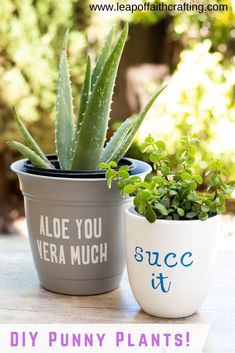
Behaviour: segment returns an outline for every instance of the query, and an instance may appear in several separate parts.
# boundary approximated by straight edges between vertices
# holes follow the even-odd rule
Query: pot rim
[[[153,226],[160,223],[165,225],[169,225],[170,224],[176,226],[193,224],[198,223],[202,224],[206,222],[210,222],[216,219],[222,218],[221,217],[220,213],[216,215],[208,218],[208,219],[204,221],[198,220],[200,219],[192,220],[174,220],[158,219],[153,223],[149,223],[144,216],[139,214],[134,210],[134,206],[132,205],[130,206],[129,206],[125,209],[125,213],[127,217],[133,218],[141,222],[146,222],[149,226]]]
[[[56,177],[45,175],[41,175],[29,173],[24,167],[24,163],[29,159],[21,159],[16,161],[11,164],[10,169],[17,174],[18,174],[34,178],[44,179],[56,181],[69,181],[73,182],[80,181],[92,181],[90,182],[99,181],[106,182],[106,179],[104,175],[104,177],[96,178],[93,177],[89,178],[80,178],[72,177],[74,178],[68,177]],[[147,163],[139,160],[126,157],[127,158],[131,161],[136,164],[136,163],[140,165],[145,166],[145,170],[139,173],[134,174],[132,175],[141,176],[146,175],[150,173],[152,171],[152,167]]]
[[[56,167],[53,169],[47,169],[43,168],[35,167],[29,159],[24,163],[24,168],[28,173],[33,174],[39,175],[56,177],[60,178],[63,177],[68,178],[66,177],[77,178],[88,178],[86,177],[99,178],[104,177],[106,169],[88,170],[72,170],[57,168],[59,165],[58,158],[56,154],[49,154],[51,155],[47,155],[48,160]],[[130,174],[134,169],[135,171],[135,165],[131,159],[129,158],[125,157],[121,158],[117,165],[118,166],[113,169],[118,170],[123,166],[128,166],[129,168]]]

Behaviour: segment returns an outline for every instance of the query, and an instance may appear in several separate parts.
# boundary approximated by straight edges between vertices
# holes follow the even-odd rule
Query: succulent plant
[[[209,178],[209,186],[207,192],[202,192],[198,190],[198,186],[204,182],[201,176],[194,173],[193,167],[195,162],[196,150],[194,143],[199,143],[199,139],[183,136],[180,140],[180,146],[178,150],[178,158],[177,169],[170,167],[168,158],[165,149],[166,147],[164,141],[157,141],[150,134],[142,145],[142,151],[147,153],[153,165],[154,174],[143,181],[139,176],[131,176],[128,172],[129,166],[123,166],[119,170],[115,170],[116,162],[112,161],[108,163],[101,163],[100,167],[106,169],[106,174],[107,184],[110,189],[113,180],[117,181],[116,185],[120,189],[122,197],[126,194],[132,197],[134,206],[137,213],[144,216],[151,224],[158,219],[175,220],[199,220],[203,221],[218,214],[225,212],[226,199],[230,198],[232,193],[235,188],[235,181],[226,182],[229,174],[223,167],[222,161],[217,159],[211,161],[207,175]]]
[[[70,170],[94,170],[98,169],[101,162],[107,163],[112,160],[117,162],[122,158],[129,148],[137,131],[151,106],[164,88],[161,89],[153,95],[140,114],[135,119],[131,117],[125,120],[109,141],[104,148],[108,125],[110,110],[117,72],[122,53],[128,34],[128,26],[127,23],[114,44],[113,45],[114,27],[109,33],[104,44],[99,57],[92,71],[91,59],[88,54],[87,59],[85,77],[80,99],[80,105],[76,120],[74,122],[73,101],[70,79],[69,66],[67,57],[68,31],[66,32],[60,57],[56,105],[55,136],[57,154],[61,169]],[[14,108],[13,111],[14,117],[29,147],[15,141],[8,143],[13,147],[19,151],[37,167],[46,168],[54,168],[45,155],[29,133]]]

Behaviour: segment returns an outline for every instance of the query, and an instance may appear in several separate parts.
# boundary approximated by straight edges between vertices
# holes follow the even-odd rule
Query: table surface
[[[205,352],[216,353],[230,353],[235,352],[235,249],[234,235],[224,242],[219,252],[213,284],[205,301],[197,313],[190,317],[176,320],[161,319],[147,315],[140,309],[131,292],[126,272],[124,274],[120,288],[112,292],[101,295],[85,297],[65,296],[49,292],[40,287],[34,267],[27,238],[19,235],[0,236],[0,323],[121,323],[209,323],[211,327],[206,345]]]

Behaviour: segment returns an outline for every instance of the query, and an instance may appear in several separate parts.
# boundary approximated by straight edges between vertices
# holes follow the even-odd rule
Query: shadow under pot
[[[125,232],[126,256],[128,275],[134,297],[142,309],[147,313],[154,316],[165,318],[178,318],[190,316],[196,312],[206,296],[212,281],[215,264],[217,249],[217,242],[220,230],[220,216],[214,216],[205,221],[195,220],[156,220],[156,222],[151,224],[142,216],[135,212],[134,207],[128,207],[125,213]]]
[[[38,171],[25,160],[19,160],[11,165],[11,169],[18,174],[21,190],[24,197],[26,217],[29,237],[34,262],[42,287],[54,292],[73,295],[92,295],[111,291],[119,286],[125,264],[124,251],[124,210],[130,202],[130,198],[123,198],[114,184],[109,191],[103,170],[97,173],[90,171],[73,173],[57,170]],[[151,167],[146,163],[136,160],[124,158],[120,163],[130,165],[132,175],[137,175],[143,178],[151,171]]]

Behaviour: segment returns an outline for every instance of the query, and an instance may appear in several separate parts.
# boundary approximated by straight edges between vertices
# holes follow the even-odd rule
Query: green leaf
[[[150,135],[145,138],[145,143],[148,143],[146,144],[151,145],[155,143],[155,139]]]
[[[203,182],[203,180],[201,176],[199,175],[194,175],[194,177],[195,181],[199,184],[202,184]]]
[[[183,209],[178,207],[177,210],[178,215],[181,217],[182,217],[186,214],[185,213]]]
[[[126,136],[130,130],[133,124],[133,118],[128,118],[127,121],[126,119],[114,134],[103,150],[101,154],[101,158],[99,158],[103,161],[108,162],[111,160],[113,160],[116,154],[120,149],[123,143],[123,141]]]
[[[32,164],[36,167],[42,168],[49,169],[51,168],[50,164],[46,162],[32,150],[26,146],[16,141],[10,141],[12,142],[8,142],[8,145],[13,148],[17,150],[32,162]]]
[[[151,207],[147,209],[145,216],[147,220],[151,223],[153,223],[157,220],[155,219],[157,218],[155,213],[153,209]]]
[[[117,167],[117,163],[115,161],[111,161],[107,164],[111,167],[115,167],[113,168]]]
[[[178,214],[173,214],[173,219],[175,220],[179,220],[180,218]]]
[[[123,157],[130,147],[133,141],[135,135],[141,125],[149,110],[155,101],[163,91],[166,87],[165,85],[163,88],[162,88],[152,96],[139,115],[134,122],[132,127],[130,131],[124,140],[122,146],[118,152],[116,154],[113,159],[116,161],[118,161]]]
[[[91,80],[92,84],[92,88],[93,88],[98,78],[101,73],[105,63],[108,59],[112,49],[112,42],[115,29],[115,26],[113,26],[113,27],[108,34],[105,41],[95,67],[93,71]]]
[[[22,121],[16,111],[15,107],[13,107],[13,115],[16,122],[22,134],[30,149],[36,153],[48,166],[53,169],[54,167],[47,158],[41,149],[33,138],[30,134]]]
[[[175,197],[172,201],[172,205],[176,207],[178,207],[180,204],[178,199],[176,198]]]
[[[99,168],[102,169],[106,169],[110,166],[108,165],[110,164],[102,162],[99,164]]]
[[[209,212],[210,210],[210,208],[206,205],[202,205],[201,207],[201,211],[205,213]]]
[[[189,145],[189,140],[187,136],[182,136],[180,140],[180,144],[181,143],[183,147],[187,147],[188,143]]]
[[[197,196],[194,192],[190,192],[187,196],[187,200],[190,201],[197,201]]]
[[[129,175],[128,171],[120,169],[117,173],[117,176],[123,178],[128,178],[129,176]]]
[[[59,68],[58,85],[57,89],[56,112],[56,132],[55,130],[56,147],[59,161],[62,169],[70,169],[71,165],[71,161],[73,138],[74,131],[73,122],[73,112],[72,93],[70,81],[69,66],[67,58],[68,31],[67,31],[64,38],[64,41],[60,57]]]
[[[106,178],[106,179],[110,179],[111,177],[116,176],[116,171],[112,169],[107,169],[105,174]]]
[[[138,206],[138,213],[143,214],[141,215],[145,215],[146,209],[147,208],[146,204],[142,201],[141,200]]]
[[[76,160],[76,156],[74,157],[74,152],[76,151],[76,147],[78,142],[79,134],[80,127],[84,117],[89,97],[91,89],[91,59],[89,55],[87,57],[87,63],[86,68],[85,77],[81,93],[79,110],[78,113],[76,124],[74,131],[73,142],[73,148],[71,158],[71,167],[73,170],[73,159],[75,158]]]
[[[128,33],[128,25],[125,25],[124,29],[121,34],[109,57],[106,61],[93,89],[89,99],[84,117],[79,132],[79,137],[74,156],[73,168],[82,170],[86,169],[91,170],[97,169],[99,164],[108,126],[109,115],[114,85],[120,60],[121,56]],[[112,159],[116,161],[116,157]]]
[[[222,168],[223,170],[222,166],[222,162],[219,160],[213,160],[210,164],[210,166],[211,170],[216,172],[221,170]]]
[[[217,213],[220,214],[224,213],[226,209],[224,205],[221,206],[217,208]]]
[[[153,151],[149,156],[150,161],[154,163],[158,163],[159,159],[159,153],[157,151]]]
[[[126,185],[123,190],[125,193],[130,194],[134,193],[136,189],[136,186],[134,185],[129,185],[131,184],[127,185]]]
[[[146,190],[145,190],[141,192],[141,198],[146,201],[150,198],[151,198],[151,192]]]
[[[120,167],[120,171],[121,170],[129,171],[129,166],[127,165],[123,165],[125,166]],[[116,163],[115,161],[114,163]]]
[[[201,213],[200,211],[198,218],[202,221],[204,221],[208,219],[208,214],[207,213],[202,211]]]
[[[196,213],[194,212],[188,212],[187,214],[186,212],[186,217],[187,219],[191,219],[195,217],[196,215]]]
[[[154,208],[158,210],[162,215],[167,216],[168,214],[168,212],[166,208],[163,204],[157,203],[154,205]]]
[[[181,175],[181,179],[184,180],[188,180],[192,179],[192,178],[191,174],[187,173],[188,172],[183,172]]]
[[[171,173],[171,171],[169,167],[164,166],[159,168],[163,175],[166,176],[170,175]]]
[[[164,142],[159,140],[160,141],[156,141],[156,144],[158,148],[158,150],[162,152],[165,151],[166,147]]]
[[[190,145],[188,150],[188,154],[190,157],[194,157],[194,156],[196,152],[196,148],[194,146]]]
[[[218,186],[222,185],[223,182],[221,178],[217,175],[212,175],[211,180],[213,184],[213,185]]]
[[[161,203],[167,208],[170,206],[170,198],[166,197],[165,197],[161,199]]]
[[[187,201],[185,203],[185,208],[186,210],[190,210],[191,208],[191,202]]]

